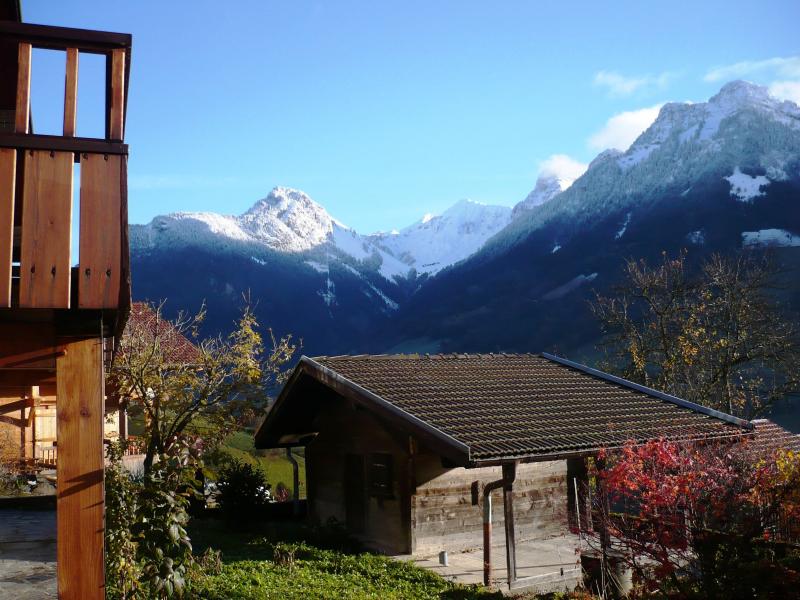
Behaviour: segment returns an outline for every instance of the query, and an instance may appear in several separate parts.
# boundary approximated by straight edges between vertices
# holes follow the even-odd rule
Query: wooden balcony
[[[40,322],[43,309],[61,323],[78,328],[83,319],[96,324],[102,317],[105,335],[117,333],[131,301],[127,231],[127,147],[123,142],[131,41],[130,35],[0,21],[1,52],[5,63],[12,64],[16,58],[16,87],[14,109],[0,111],[0,319],[21,321],[27,312]],[[42,135],[32,132],[31,103],[31,59],[33,47],[64,51],[65,77],[63,136]],[[105,123],[105,138],[76,138],[77,88],[80,57],[85,53],[106,56]],[[77,266],[70,258],[73,226],[73,188],[77,185],[80,213]],[[79,178],[74,178],[74,163],[80,163]],[[78,331],[63,331],[70,336]]]
[[[0,398],[4,407],[21,413],[1,415],[3,423],[19,427],[23,461],[29,458],[57,469],[57,553],[58,597],[64,600],[101,600],[105,597],[104,578],[104,367],[125,324],[130,304],[130,283],[127,229],[127,147],[124,142],[125,117],[131,43],[131,35],[19,23],[19,6],[14,2],[0,0],[0,16],[11,13],[13,21],[0,21]],[[33,132],[31,110],[31,61],[33,48],[62,51],[65,66],[63,135],[43,135]],[[81,56],[88,53],[105,56],[105,130],[103,138],[76,137],[78,72]],[[35,405],[38,397],[54,397],[56,434],[35,435]],[[57,439],[58,446],[38,454],[25,452],[27,440],[41,441]],[[72,240],[74,213],[79,211],[78,240]],[[77,246],[77,260],[70,256]]]

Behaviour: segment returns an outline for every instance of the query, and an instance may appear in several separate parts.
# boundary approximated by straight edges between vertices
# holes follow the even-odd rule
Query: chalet
[[[19,1],[0,0],[0,399],[14,404],[19,420],[35,423],[37,402],[46,397],[55,408],[55,436],[58,440],[57,477],[57,563],[58,597],[67,600],[91,600],[104,598],[104,376],[130,309],[130,282],[127,234],[127,148],[124,135],[131,46],[131,35],[22,23]],[[37,48],[61,52],[65,66],[64,94],[63,127],[60,136],[35,133],[31,111],[31,64]],[[106,84],[103,90],[105,134],[98,138],[79,137],[76,126],[79,63],[86,54],[102,55],[106,62]],[[73,221],[77,224],[78,240],[72,241]],[[73,191],[78,201],[73,212]]]
[[[587,474],[585,459],[603,449],[617,448],[628,442],[665,438],[677,441],[734,438],[753,428],[748,422],[551,355],[457,354],[449,355],[339,356],[301,359],[255,436],[256,448],[305,447],[309,517],[324,522],[332,517],[345,524],[348,530],[374,548],[392,554],[430,555],[484,546],[485,582],[491,582],[491,521],[504,526],[508,581],[512,589],[525,585],[516,576],[515,543],[521,540],[558,534],[587,507],[573,486]],[[492,493],[502,490],[503,502],[492,509]]]

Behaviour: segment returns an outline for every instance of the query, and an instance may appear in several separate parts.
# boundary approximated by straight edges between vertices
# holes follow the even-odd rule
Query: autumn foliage
[[[620,451],[599,455],[592,476],[597,488],[594,495],[595,533],[591,542],[606,555],[624,563],[632,570],[641,594],[659,593],[671,598],[753,598],[792,597],[800,587],[800,455],[789,451],[755,452],[746,440],[709,444],[679,444],[661,440],[639,445],[629,444]]]

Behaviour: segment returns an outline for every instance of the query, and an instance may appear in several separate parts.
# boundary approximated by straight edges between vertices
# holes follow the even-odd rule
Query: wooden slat
[[[110,103],[109,137],[113,140],[123,140],[124,111],[125,73],[125,49],[117,49],[112,51],[111,61],[112,59],[110,90]]]
[[[66,137],[74,137],[76,132],[77,100],[78,68],[78,48],[68,48],[66,52],[66,66],[65,89],[64,112],[63,135]]]
[[[79,262],[79,308],[117,308],[119,301],[119,291],[122,262],[121,235],[123,225],[121,221],[121,191],[120,180],[123,161],[121,156],[87,154],[82,156],[81,162]]]
[[[68,344],[66,354],[58,359],[57,374],[57,428],[58,450],[57,473],[57,564],[58,598],[65,600],[101,600],[105,599],[104,572],[103,408],[104,387],[102,339],[92,339]]]
[[[24,180],[20,272],[20,308],[68,308],[70,301],[70,257],[73,154],[68,152],[29,151],[26,157]]]
[[[29,129],[30,101],[31,65],[31,57],[32,47],[30,43],[20,42],[18,49],[18,69],[17,88],[16,105],[15,128],[15,133],[28,133]]]
[[[0,308],[6,308],[11,306],[11,287],[14,225],[14,212],[16,169],[16,150],[1,148],[0,153]]]

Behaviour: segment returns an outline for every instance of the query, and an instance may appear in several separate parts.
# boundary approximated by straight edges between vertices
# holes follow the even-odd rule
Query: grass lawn
[[[217,521],[204,520],[193,523],[190,533],[198,555],[209,547],[222,551],[223,564],[220,574],[206,574],[192,585],[193,597],[215,600],[320,599],[353,600],[375,599],[386,600],[501,600],[503,595],[481,587],[457,585],[412,564],[369,553],[356,553],[322,548],[324,544],[314,545],[296,541],[308,533],[312,538],[314,533],[292,524],[265,526],[259,531],[233,532]],[[274,561],[287,548],[295,549],[295,557],[291,564],[278,564]],[[275,542],[280,539],[289,540],[289,545]]]
[[[247,532],[230,531],[220,520],[192,521],[189,531],[197,557],[209,547],[222,552],[222,568],[219,574],[207,573],[191,584],[191,597],[207,600],[282,600],[315,598],[337,600],[501,600],[505,598],[501,593],[478,586],[466,586],[453,583],[413,564],[370,553],[328,549],[327,546],[346,543],[339,537],[310,529],[294,523],[250,525]],[[280,564],[280,556],[288,549],[294,551],[294,559]],[[578,593],[574,595],[551,595],[546,598],[589,598]],[[540,598],[532,595],[513,596],[518,600]],[[301,539],[314,539],[314,543],[305,543]]]

